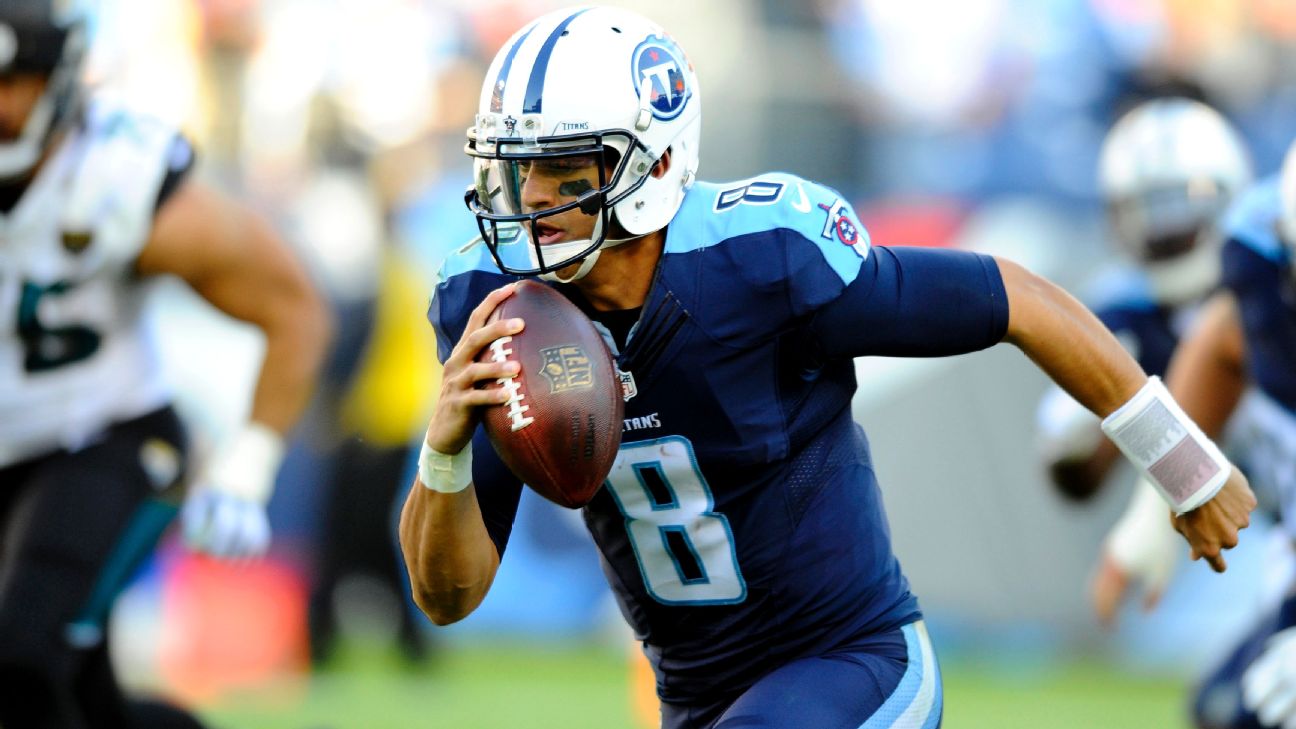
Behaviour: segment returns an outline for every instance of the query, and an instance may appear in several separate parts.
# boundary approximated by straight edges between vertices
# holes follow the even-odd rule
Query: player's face
[[[604,169],[601,181],[598,155],[585,155],[574,157],[531,160],[520,166],[521,201],[524,212],[535,212],[574,202],[582,193],[598,189],[611,173],[611,169]],[[568,240],[581,240],[592,238],[598,215],[586,215],[578,207],[566,212],[542,218],[534,225],[541,245],[548,245]],[[524,226],[530,235],[529,226]]]
[[[0,74],[0,142],[11,142],[17,140],[29,116],[45,90],[47,79],[43,75],[31,73]]]

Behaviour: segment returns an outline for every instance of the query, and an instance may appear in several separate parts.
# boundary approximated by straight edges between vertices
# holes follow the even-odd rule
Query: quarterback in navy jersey
[[[1154,385],[1094,316],[1064,292],[1009,262],[965,252],[873,247],[850,206],[834,191],[788,174],[770,174],[720,186],[696,181],[701,96],[688,58],[662,29],[631,12],[602,7],[558,10],[524,27],[505,44],[489,69],[468,147],[477,175],[467,197],[483,235],[445,260],[428,309],[444,364],[443,385],[401,521],[400,536],[416,602],[438,625],[458,621],[481,604],[505,550],[522,485],[504,466],[479,428],[480,408],[505,402],[498,392],[474,385],[516,375],[517,363],[474,360],[491,341],[522,331],[525,321],[486,319],[524,275],[550,280],[601,327],[626,380],[626,422],[619,453],[604,486],[583,512],[618,602],[656,672],[663,727],[936,727],[942,719],[940,674],[918,605],[894,555],[866,440],[849,413],[857,355],[945,356],[1013,341],[1093,412],[1110,415]],[[1214,485],[1174,483],[1167,489],[1197,494],[1176,520],[1195,550],[1219,569],[1254,503],[1244,478],[1226,462],[1214,461]]]

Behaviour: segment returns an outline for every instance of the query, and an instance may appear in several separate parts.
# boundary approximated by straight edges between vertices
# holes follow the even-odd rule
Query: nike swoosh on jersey
[[[805,192],[802,183],[799,182],[796,184],[799,197],[799,200],[791,203],[792,207],[796,210],[802,213],[809,213],[811,209],[811,205]]]

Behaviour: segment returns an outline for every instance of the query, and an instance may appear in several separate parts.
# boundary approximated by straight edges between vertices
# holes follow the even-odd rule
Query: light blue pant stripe
[[[933,660],[928,663],[928,670],[933,674],[935,690],[934,697],[926,722],[923,725],[923,729],[938,729],[942,718],[943,710],[943,687],[941,674],[938,663],[933,656]]]
[[[908,666],[897,687],[879,709],[859,729],[934,729],[940,720],[942,700],[939,672],[924,623],[919,621],[901,628],[906,640]]]

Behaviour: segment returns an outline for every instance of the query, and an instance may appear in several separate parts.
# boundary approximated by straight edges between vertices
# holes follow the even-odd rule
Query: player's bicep
[[[305,270],[292,252],[265,220],[245,206],[197,180],[187,178],[163,203],[156,216],[152,233],[136,261],[136,270],[143,275],[172,274],[185,281],[212,304],[231,316],[260,324],[282,312],[291,314],[299,310],[298,302],[315,300],[314,290]]]
[[[820,309],[812,320],[812,331],[823,353],[830,357],[851,357],[869,355],[918,357],[947,356],[979,350],[1001,342],[1008,328],[1008,302],[1002,278],[993,259],[969,252],[924,248],[874,246],[856,278],[831,302]]]

